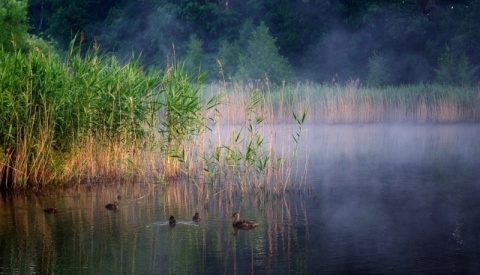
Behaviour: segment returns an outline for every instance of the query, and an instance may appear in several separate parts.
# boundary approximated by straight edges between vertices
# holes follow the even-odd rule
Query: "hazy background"
[[[380,1],[312,0],[240,0],[191,1],[155,0],[110,0],[104,1],[82,0],[61,1],[57,0],[29,0],[29,12],[30,32],[45,38],[55,40],[59,48],[65,49],[74,34],[83,32],[89,46],[96,40],[103,53],[115,53],[124,58],[141,55],[145,65],[162,67],[174,60],[185,60],[185,66],[193,71],[200,68],[209,72],[210,79],[220,79],[218,60],[222,65],[223,76],[228,79],[241,80],[269,77],[274,82],[285,80],[309,80],[324,83],[342,83],[359,78],[364,84],[380,86],[437,82],[450,85],[467,85],[476,84],[478,79],[480,24],[477,16],[480,12],[480,0],[447,1],[433,0]]]

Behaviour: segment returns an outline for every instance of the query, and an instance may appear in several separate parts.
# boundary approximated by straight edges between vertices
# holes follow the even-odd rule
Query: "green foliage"
[[[194,142],[194,138],[203,133],[209,128],[206,124],[210,118],[206,116],[210,110],[215,110],[221,101],[222,95],[213,96],[208,99],[204,99],[200,92],[201,85],[203,84],[206,74],[201,72],[194,77],[190,75],[180,66],[168,67],[164,74],[160,87],[162,94],[160,102],[158,130],[162,138],[162,145],[161,150],[164,155],[165,173],[170,176],[175,176],[179,171],[179,161],[188,167],[192,163],[189,159],[185,149],[190,143]]]
[[[230,80],[232,80],[237,71],[242,53],[242,48],[236,43],[229,43],[225,41],[221,44],[218,54],[217,52],[217,57],[221,64],[222,74],[225,77]]]
[[[80,149],[87,138],[92,138],[106,146],[110,144],[137,145],[151,136],[146,125],[152,125],[154,115],[158,108],[155,96],[160,80],[156,74],[147,73],[138,65],[138,61],[134,60],[126,64],[121,64],[113,57],[98,57],[96,48],[87,51],[84,55],[80,55],[80,49],[71,44],[69,53],[64,61],[54,52],[37,48],[24,52],[18,50],[12,53],[0,49],[0,123],[9,127],[0,127],[0,146],[15,148],[19,155],[15,170],[19,175],[15,181],[20,184],[25,183],[36,184],[47,181],[62,169],[63,161],[62,156],[66,156]]]
[[[187,50],[184,63],[185,63],[184,67],[187,72],[192,72],[197,71],[197,72],[204,68],[205,54],[202,47],[203,47],[203,42],[199,39],[198,39],[196,35],[191,35],[187,46]]]
[[[264,101],[264,97],[260,91],[253,91],[250,95],[245,107],[246,116],[244,121],[239,130],[233,130],[231,137],[231,144],[224,144],[216,147],[213,153],[204,155],[203,159],[204,163],[204,171],[209,181],[214,183],[217,176],[223,177],[224,176],[237,183],[242,191],[248,190],[249,187],[259,187],[271,166],[271,157],[265,146],[265,138],[262,132],[263,125],[265,118],[259,111]],[[222,169],[224,162],[229,169]]]
[[[459,84],[463,86],[468,85],[473,85],[477,83],[478,77],[477,79],[478,66],[473,66],[470,62],[468,58],[465,54],[462,54],[459,59],[459,61],[457,67],[457,75]]]
[[[255,30],[255,26],[252,20],[251,19],[247,19],[242,25],[241,30],[240,28],[237,43],[240,48],[243,49],[243,53],[244,51],[245,53],[248,46],[250,38],[251,40],[252,35]]]
[[[469,82],[470,69],[480,65],[479,41],[480,31],[478,16],[480,9],[479,0],[449,1],[418,1],[414,0],[398,1],[331,1],[307,0],[197,1],[145,0],[140,4],[134,1],[118,0],[95,1],[91,0],[30,0],[29,15],[32,25],[32,33],[45,38],[54,36],[62,50],[66,50],[72,35],[84,31],[87,43],[95,38],[102,46],[104,53],[116,52],[120,60],[128,60],[132,52],[143,55],[142,65],[163,66],[171,63],[171,45],[175,44],[177,56],[185,57],[192,54],[196,59],[199,45],[190,45],[192,35],[202,42],[203,56],[202,66],[204,70],[217,70],[212,65],[217,58],[223,63],[225,76],[243,79],[268,77],[275,81],[282,80],[292,73],[319,82],[330,81],[333,75],[338,74],[340,79],[360,78],[367,79],[372,53],[375,49],[392,57],[385,60],[390,70],[391,84],[398,85],[431,82],[435,81],[435,69],[447,43],[455,54],[465,53],[470,65],[466,67],[465,80],[458,82]],[[253,38],[254,27],[263,21],[274,44],[269,39]],[[3,44],[10,44],[11,35],[8,27],[0,30]],[[185,69],[198,66],[197,61],[185,58]],[[372,83],[383,82],[379,74],[373,72]],[[268,68],[273,53],[273,68]],[[3,9],[11,14],[16,9]],[[232,52],[237,53],[237,59],[231,56]],[[11,0],[6,3],[21,3]],[[218,75],[209,71],[210,76]],[[268,42],[262,44],[255,41]]]
[[[7,125],[10,127],[1,127],[0,132],[0,143],[4,145],[8,144],[14,148],[19,144],[18,138],[22,138],[27,133],[32,131],[32,127],[38,131],[40,127],[47,127],[47,125],[42,125],[39,123],[51,123],[55,121],[44,121],[45,117],[49,117],[51,112],[58,110],[51,107],[58,102],[56,98],[60,95],[62,84],[66,79],[66,74],[60,65],[58,56],[50,52],[44,53],[38,50],[27,53],[23,53],[19,50],[9,53],[4,50],[0,50],[0,102],[1,110],[0,121],[1,125]]]
[[[45,0],[41,3],[34,3],[36,8],[32,10],[36,18],[36,20],[40,20],[48,22],[48,26],[42,27],[46,29],[45,33],[54,38],[63,46],[68,47],[69,43],[74,35],[81,32],[86,34],[86,40],[90,41],[93,35],[87,31],[91,29],[91,26],[97,24],[105,20],[111,9],[115,7],[115,0],[96,1],[92,0],[71,0],[67,1],[57,0]],[[49,18],[38,18],[37,16],[44,16],[44,14],[49,14]]]
[[[174,155],[179,156],[181,145],[189,138],[200,133],[203,129],[204,122],[201,113],[203,106],[202,99],[199,93],[200,87],[206,75],[202,73],[194,78],[187,74],[181,66],[167,68],[163,77],[161,86],[163,97],[160,103],[160,111],[162,115],[160,123],[160,132],[166,141],[164,150],[169,155]]]
[[[443,85],[471,85],[475,83],[476,79],[476,73],[478,68],[471,65],[468,59],[465,54],[459,56],[454,54],[450,49],[451,48],[447,46],[443,54],[439,58],[438,63],[438,67],[435,71],[436,82]]]
[[[289,78],[291,74],[291,69],[287,59],[280,55],[278,49],[275,44],[275,38],[271,37],[268,32],[268,27],[262,22],[253,32],[251,37],[248,41],[247,51],[245,56],[241,56],[240,62],[240,66],[238,70],[238,77],[241,79],[252,79],[267,78],[274,82],[280,83],[281,81]]]
[[[291,77],[291,69],[287,59],[279,54],[279,49],[275,46],[276,39],[270,36],[268,32],[268,28],[263,22],[259,26],[255,28],[251,20],[247,20],[243,25],[240,31],[239,39],[233,43],[223,42],[217,55],[222,65],[223,72],[226,77],[230,79],[248,80],[266,78],[274,82],[280,82]]]
[[[245,60],[247,53],[248,41],[252,36],[252,34],[255,28],[253,21],[249,19],[244,22],[239,32],[238,39],[231,43],[225,40],[221,44],[217,54],[217,57],[222,67],[222,76],[226,77],[227,79],[232,80],[238,76],[238,72],[241,68],[241,60]]]
[[[207,129],[207,111],[214,110],[221,100],[221,96],[214,96],[206,100],[198,93],[206,74],[202,73],[193,78],[180,67],[171,67],[164,71],[146,71],[135,58],[126,63],[122,63],[114,56],[98,56],[98,45],[94,44],[91,49],[83,49],[72,42],[69,51],[64,60],[48,48],[46,50],[38,48],[25,52],[18,50],[12,53],[0,48],[0,123],[8,127],[0,127],[0,148],[12,148],[19,153],[13,165],[16,174],[14,182],[16,186],[32,184],[46,183],[54,179],[62,170],[68,157],[80,151],[87,142],[93,142],[108,150],[114,147],[129,148],[132,153],[142,151],[143,147],[157,142],[157,130],[161,133],[162,152],[166,158],[186,162],[182,145]]]
[[[27,37],[28,26],[27,21],[27,0],[0,0],[0,46],[4,48],[5,50],[10,51],[24,47]]]
[[[388,64],[384,56],[376,52],[375,51],[368,61],[368,70],[367,81],[368,85],[373,86],[383,86],[387,85],[391,83],[391,78]]]
[[[435,72],[436,72],[436,81],[441,84],[453,84],[455,81],[455,77],[456,65],[455,58],[449,47],[447,46],[445,51],[439,58],[438,63],[438,67]]]
[[[76,108],[77,112],[73,114],[71,123],[75,126],[75,121],[80,121],[75,131],[86,134],[92,133],[99,136],[107,137],[112,141],[122,140],[127,143],[146,137],[143,123],[152,116],[156,109],[157,100],[155,90],[160,81],[157,75],[144,71],[137,60],[133,59],[128,63],[122,65],[115,56],[105,57],[99,57],[97,49],[89,50],[86,54],[82,55],[79,47],[75,48],[72,41],[66,62],[67,70],[69,71],[70,91],[69,95],[73,98],[73,105],[68,108]]]

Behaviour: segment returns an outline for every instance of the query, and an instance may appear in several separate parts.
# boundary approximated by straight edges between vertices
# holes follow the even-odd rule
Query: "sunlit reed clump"
[[[2,185],[8,187],[38,186],[46,184],[88,180],[98,177],[116,177],[128,171],[134,174],[141,174],[134,162],[138,160],[145,149],[152,149],[154,134],[153,130],[159,105],[157,100],[161,81],[157,73],[144,71],[135,59],[123,65],[114,57],[99,57],[96,49],[83,51],[72,42],[68,55],[63,59],[49,49],[38,49],[27,52],[18,51],[11,53],[0,50],[0,126],[0,142],[6,154],[2,157]],[[144,157],[141,162],[149,162]]]

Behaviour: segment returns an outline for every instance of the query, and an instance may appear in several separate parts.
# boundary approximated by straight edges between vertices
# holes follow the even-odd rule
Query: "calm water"
[[[480,267],[480,126],[469,124],[455,125],[368,125],[306,126],[300,156],[308,156],[307,192],[275,197],[261,196],[227,197],[220,192],[209,198],[197,195],[195,185],[185,183],[164,187],[150,184],[132,186],[113,183],[100,187],[83,186],[73,190],[36,194],[2,194],[0,205],[0,274],[195,274],[305,274],[335,274],[406,273],[410,274],[455,273],[477,273]],[[234,231],[230,218],[234,211],[240,212],[243,218],[251,218],[262,223],[258,228],[248,231]],[[107,211],[103,206],[118,199],[121,194],[119,211]],[[44,214],[42,208],[55,206],[59,209],[58,214]],[[171,228],[167,222],[170,215],[175,215],[179,225]],[[199,212],[203,220],[197,224],[190,220],[195,212]]]

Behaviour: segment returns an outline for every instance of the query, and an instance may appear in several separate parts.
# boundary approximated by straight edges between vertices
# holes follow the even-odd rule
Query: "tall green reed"
[[[236,192],[242,193],[263,190],[267,192],[284,193],[290,186],[294,160],[297,156],[302,127],[306,120],[308,109],[304,109],[300,114],[293,112],[293,116],[298,128],[293,136],[294,148],[289,145],[285,148],[285,133],[279,132],[276,125],[266,123],[272,114],[272,103],[267,91],[263,91],[255,88],[244,96],[245,101],[241,102],[236,99],[240,98],[231,91],[227,91],[227,99],[235,102],[230,105],[236,111],[240,106],[245,109],[241,112],[235,112],[243,116],[237,120],[242,122],[238,124],[236,118],[232,125],[222,118],[219,129],[219,136],[207,144],[208,150],[203,154],[205,180],[215,187],[220,186],[229,194]],[[225,131],[230,131],[226,139],[222,136]],[[286,127],[282,130],[290,131]]]
[[[149,178],[155,175],[179,176],[181,169],[188,175],[193,171],[198,174],[209,171],[211,175],[222,174],[222,179],[231,179],[244,191],[251,187],[262,187],[281,159],[266,148],[270,145],[265,141],[263,124],[270,105],[266,100],[265,93],[255,88],[245,107],[242,128],[232,135],[232,143],[215,147],[213,152],[205,154],[209,149],[204,147],[203,140],[205,131],[216,125],[224,93],[212,95],[206,98],[201,89],[205,75],[189,76],[180,65],[171,66],[163,70],[145,70],[136,58],[122,64],[113,56],[99,56],[97,44],[90,48],[72,42],[68,53],[62,57],[48,48],[13,52],[0,51],[0,123],[0,145],[6,153],[0,155],[2,185],[10,184],[14,187],[37,186],[54,183],[94,181],[105,179],[119,180],[123,178],[132,179],[141,176]],[[197,161],[203,156],[211,160],[200,173],[195,170],[204,165]]]
[[[214,110],[221,102],[222,94],[216,95],[206,99],[200,94],[200,89],[206,76],[205,72],[193,77],[184,70],[182,66],[176,64],[167,68],[163,76],[160,88],[162,93],[162,97],[159,101],[159,126],[158,130],[162,138],[162,151],[165,155],[165,176],[173,176],[177,174],[179,170],[179,162],[189,165],[188,155],[185,150],[187,143],[194,143],[194,138],[200,136],[208,127],[208,120],[212,118],[207,115],[210,110]]]
[[[144,145],[146,138],[154,136],[152,130],[147,127],[158,109],[157,101],[160,78],[157,74],[144,71],[137,60],[122,64],[113,57],[99,57],[96,49],[83,51],[72,42],[69,52],[64,59],[49,49],[37,49],[25,52],[19,50],[11,53],[0,50],[0,121],[2,126],[0,130],[0,145],[4,148],[12,148],[15,153],[15,161],[11,163],[14,173],[12,185],[16,187],[35,186],[57,181],[69,181],[74,174],[84,178],[94,176],[86,174],[84,163],[74,161],[75,157],[87,148],[86,144],[93,139],[103,150],[91,150],[91,154],[98,157],[91,157],[88,161],[99,161],[98,154],[121,147],[126,151],[132,152]],[[68,169],[68,165],[75,166],[75,173]],[[110,159],[101,165],[109,166]],[[68,170],[71,174],[64,174]]]

